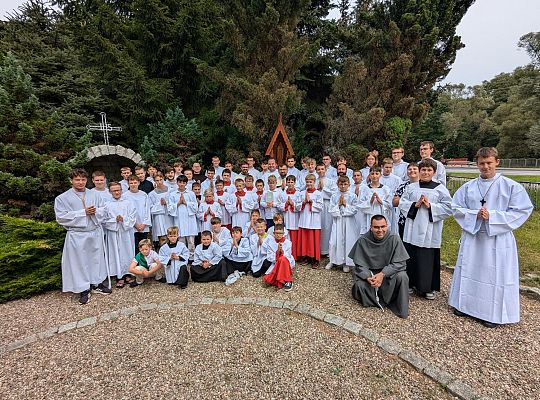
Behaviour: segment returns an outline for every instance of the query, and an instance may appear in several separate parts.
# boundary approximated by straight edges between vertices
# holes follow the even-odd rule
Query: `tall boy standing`
[[[179,235],[180,239],[188,248],[190,252],[190,259],[194,258],[193,257],[195,246],[195,238],[198,233],[197,215],[198,207],[198,202],[193,192],[187,190],[186,186],[188,181],[187,177],[181,174],[177,179],[178,190],[170,192],[168,203],[168,212],[174,219],[174,223],[179,229]]]

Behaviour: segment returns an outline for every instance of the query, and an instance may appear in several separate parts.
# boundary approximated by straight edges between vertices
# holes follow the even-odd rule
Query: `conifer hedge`
[[[61,288],[61,258],[63,243],[65,236],[65,230],[55,222],[43,222],[0,215],[0,241],[1,245],[0,258],[0,304],[11,300],[30,297],[36,294],[51,290],[55,290]]]

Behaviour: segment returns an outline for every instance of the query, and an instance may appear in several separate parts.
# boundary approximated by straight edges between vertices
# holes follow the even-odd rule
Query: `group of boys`
[[[63,290],[80,293],[79,303],[88,303],[90,292],[108,294],[112,290],[103,283],[107,277],[116,277],[116,287],[137,286],[150,277],[186,289],[189,279],[195,282],[223,281],[230,285],[245,274],[261,277],[269,284],[288,291],[293,288],[293,268],[297,260],[318,268],[321,256],[330,258],[326,270],[340,265],[345,273],[354,268],[353,297],[365,305],[387,307],[400,317],[408,316],[408,295],[415,291],[427,299],[433,299],[440,288],[440,253],[443,220],[460,211],[458,220],[464,231],[475,235],[492,230],[484,201],[492,186],[482,190],[484,183],[477,183],[483,202],[473,214],[460,210],[446,188],[446,176],[443,164],[431,158],[433,142],[422,142],[420,148],[421,162],[404,163],[402,147],[393,149],[392,156],[378,165],[378,154],[375,150],[366,156],[364,169],[354,170],[348,169],[344,158],[338,158],[336,167],[332,167],[330,155],[325,154],[320,165],[310,158],[302,159],[303,170],[296,169],[293,156],[281,167],[271,158],[262,163],[260,171],[255,169],[253,157],[248,157],[236,175],[229,162],[222,168],[218,157],[212,157],[212,165],[203,173],[199,162],[184,170],[180,162],[159,172],[154,166],[136,168],[133,176],[129,167],[121,168],[122,181],[107,184],[103,172],[92,173],[93,189],[86,189],[87,174],[83,169],[71,172],[72,188],[56,198],[55,205],[57,220],[68,230],[62,260]],[[459,259],[456,274],[462,280],[453,283],[450,300],[457,314],[472,315],[489,324],[516,322],[514,314],[493,317],[477,310],[470,297],[474,290],[471,277],[461,272]],[[523,220],[531,213],[525,199],[520,198]],[[498,159],[495,149],[484,150],[480,157]],[[484,177],[480,167],[481,179],[494,179],[495,174]],[[497,283],[491,283],[491,291],[496,292]],[[496,180],[506,181],[498,173]],[[460,253],[472,250],[460,249]]]

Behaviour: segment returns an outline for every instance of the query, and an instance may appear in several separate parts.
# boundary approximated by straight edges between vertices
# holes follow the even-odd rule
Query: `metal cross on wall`
[[[95,125],[90,124],[85,127],[92,132],[92,130],[97,131],[102,131],[103,133],[105,145],[109,146],[109,134],[107,134],[111,131],[122,131],[122,127],[114,127],[110,125],[112,124],[107,123],[106,113],[104,112],[100,112],[101,118],[101,122],[99,125],[95,124]]]

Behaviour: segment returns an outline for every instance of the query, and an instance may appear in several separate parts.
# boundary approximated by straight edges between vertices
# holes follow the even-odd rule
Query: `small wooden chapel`
[[[282,165],[285,164],[288,157],[294,156],[294,151],[291,144],[282,121],[282,114],[280,113],[277,126],[269,144],[265,153],[265,156],[275,158],[278,165]]]

